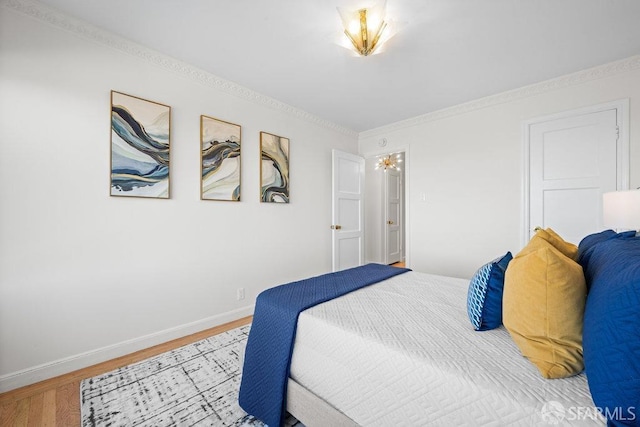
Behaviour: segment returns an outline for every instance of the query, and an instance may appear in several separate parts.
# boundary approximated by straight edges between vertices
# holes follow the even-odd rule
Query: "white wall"
[[[400,147],[410,146],[407,203],[409,212],[408,261],[415,270],[460,277],[470,277],[479,266],[509,250],[515,252],[521,248],[522,162],[522,122],[527,119],[624,98],[630,98],[631,189],[640,186],[640,72],[640,56],[627,60],[474,102],[362,133],[359,142],[361,155],[366,156],[379,152],[378,143],[383,137],[389,141],[385,151]]]
[[[132,55],[122,51],[133,46],[71,20],[52,25],[0,5],[0,391],[57,374],[178,336],[250,314],[257,293],[274,285],[331,270],[330,212],[331,148],[357,152],[357,136],[294,109],[234,95],[213,85],[201,84],[189,74],[193,69],[160,55]],[[110,93],[113,89],[172,106],[171,200],[109,197],[110,115]],[[202,113],[242,125],[242,203],[199,201],[199,118]],[[291,204],[285,205],[259,203],[259,131],[266,131],[291,138]],[[246,287],[246,300],[236,302],[236,289]]]

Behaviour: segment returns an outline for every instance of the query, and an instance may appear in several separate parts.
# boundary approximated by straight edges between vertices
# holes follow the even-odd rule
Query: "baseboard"
[[[1,376],[0,381],[0,393],[5,392],[78,370],[160,344],[236,320],[253,314],[255,306],[251,305],[186,324],[171,328],[144,336],[75,355]]]

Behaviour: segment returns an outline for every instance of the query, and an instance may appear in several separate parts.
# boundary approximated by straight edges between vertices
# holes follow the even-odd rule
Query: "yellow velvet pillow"
[[[567,242],[553,230],[550,228],[546,229],[542,229],[536,232],[536,235],[532,239],[540,238],[548,242],[557,249],[563,254],[568,257],[577,262],[578,247],[574,244]]]
[[[541,235],[540,230],[525,248],[510,262],[505,275],[503,302],[503,323],[524,356],[534,364],[545,378],[564,378],[580,373],[584,368],[582,348],[582,335],[583,317],[587,291],[582,267],[563,253]]]

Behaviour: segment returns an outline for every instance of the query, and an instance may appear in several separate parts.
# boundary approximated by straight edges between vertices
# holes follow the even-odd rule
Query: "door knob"
[[[387,224],[391,225],[395,223],[391,220],[389,220],[388,219]]]
[[[331,229],[334,230],[340,230],[342,228],[341,225],[331,225]]]

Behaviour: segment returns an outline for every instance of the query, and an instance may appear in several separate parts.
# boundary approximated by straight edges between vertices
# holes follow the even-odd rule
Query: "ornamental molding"
[[[79,19],[67,15],[34,0],[0,0],[0,6],[19,12],[75,34],[83,38],[142,59],[163,69],[177,73],[201,84],[262,106],[283,112],[291,116],[360,140],[373,137],[430,122],[501,104],[515,101],[595,80],[605,78],[640,69],[640,55],[634,56],[548,80],[421,115],[359,133],[277,100],[215,75],[204,70],[99,28]]]
[[[34,0],[0,0],[0,6],[19,12],[74,34],[88,40],[126,53],[162,68],[184,76],[194,81],[259,105],[283,112],[294,117],[357,139],[358,133],[352,130],[252,90],[233,82],[217,76],[204,70],[139,44],[59,11]]]
[[[541,82],[475,100],[418,116],[373,129],[361,132],[359,136],[359,140],[379,136],[403,129],[423,124],[501,104],[515,101],[595,80],[605,78],[640,69],[640,54],[631,57],[598,66]]]

